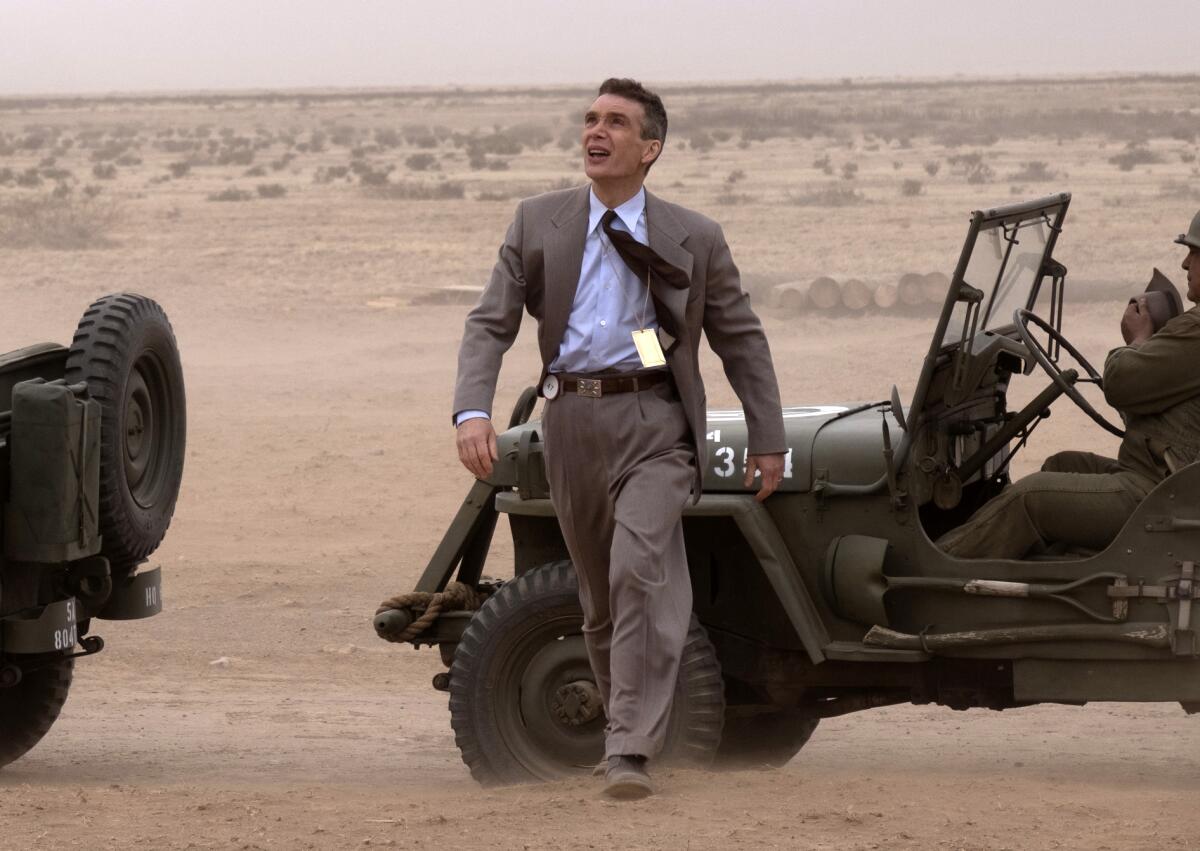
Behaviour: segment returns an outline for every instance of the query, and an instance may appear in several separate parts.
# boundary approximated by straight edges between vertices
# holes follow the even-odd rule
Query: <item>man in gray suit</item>
[[[588,187],[547,193],[521,202],[479,304],[468,315],[461,345],[454,405],[459,460],[477,477],[487,478],[497,457],[495,433],[489,417],[502,357],[516,337],[525,310],[538,322],[546,467],[553,503],[579,579],[585,641],[606,712],[606,794],[622,799],[652,793],[645,763],[661,749],[693,603],[680,515],[688,499],[699,500],[705,447],[705,395],[697,361],[702,329],[745,409],[749,432],[745,485],[761,475],[760,501],[772,493],[782,478],[785,444],[778,387],[765,335],[744,291],[720,226],[710,219],[646,193],[642,183],[664,145],[668,120],[660,98],[631,79],[608,79],[584,117],[581,142]]]

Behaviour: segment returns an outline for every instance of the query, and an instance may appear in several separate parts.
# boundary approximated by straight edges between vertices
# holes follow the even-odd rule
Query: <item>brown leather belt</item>
[[[645,390],[664,383],[670,379],[670,373],[666,369],[634,375],[620,375],[591,377],[562,374],[548,376],[543,395],[550,399],[566,394],[572,394],[594,398],[600,398],[607,395]],[[557,387],[551,388],[550,378],[557,380]]]

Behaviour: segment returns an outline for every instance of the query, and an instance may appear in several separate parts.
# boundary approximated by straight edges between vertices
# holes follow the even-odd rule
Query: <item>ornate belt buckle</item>
[[[558,378],[554,375],[548,375],[544,381],[542,387],[543,396],[548,400],[553,400],[559,395],[561,386]]]
[[[598,398],[602,397],[601,380],[597,379],[579,379],[577,382],[577,394],[584,397]]]

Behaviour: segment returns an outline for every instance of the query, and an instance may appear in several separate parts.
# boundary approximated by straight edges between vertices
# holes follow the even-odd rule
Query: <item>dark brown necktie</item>
[[[682,289],[690,286],[690,281],[684,273],[664,260],[650,247],[641,243],[626,231],[613,228],[612,223],[618,216],[612,209],[606,211],[601,220],[601,225],[617,253],[639,280],[649,286],[648,272],[652,271],[661,279],[676,288]],[[653,302],[658,323],[670,336],[678,338],[679,333],[671,316],[651,287],[650,294]]]
[[[687,275],[681,270],[667,262],[649,246],[641,243],[629,232],[613,228],[612,224],[618,215],[612,210],[607,210],[601,220],[602,227],[616,250],[623,260],[641,281],[647,281],[647,270],[652,270],[663,280],[677,289],[686,289],[691,285]]]

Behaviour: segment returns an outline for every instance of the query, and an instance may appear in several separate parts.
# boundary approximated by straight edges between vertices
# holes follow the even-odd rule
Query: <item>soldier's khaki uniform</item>
[[[1074,549],[1099,550],[1111,543],[1143,497],[1169,474],[1200,459],[1200,307],[1195,307],[1169,321],[1146,342],[1113,350],[1105,360],[1104,387],[1106,401],[1122,412],[1127,430],[1116,460],[1084,452],[1062,452],[1048,459],[1042,471],[1023,478],[981,508],[968,522],[943,536],[937,543],[949,554],[964,558],[1020,558],[1033,548],[1058,543]]]

